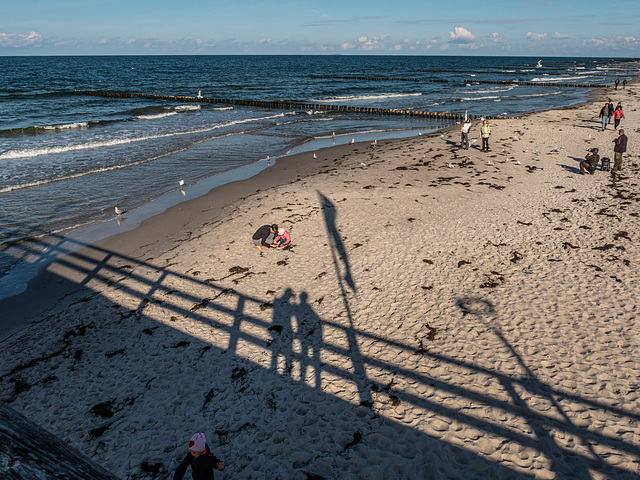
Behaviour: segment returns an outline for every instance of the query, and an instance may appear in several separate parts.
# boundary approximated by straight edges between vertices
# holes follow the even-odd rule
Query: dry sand
[[[135,230],[82,249],[51,265],[25,294],[0,306],[14,324],[37,320],[4,340],[0,354],[0,399],[123,478],[170,478],[193,432],[204,431],[213,450],[228,466],[217,478],[260,479],[595,478],[628,479],[640,477],[640,320],[639,153],[638,85],[596,93],[593,103],[491,122],[491,153],[479,152],[479,122],[469,136],[478,139],[469,151],[459,149],[458,126],[434,135],[337,147],[286,159],[253,179],[216,189],[207,196],[177,206]],[[601,132],[597,116],[605,94],[624,106],[629,147],[620,174],[579,175],[578,164],[591,146],[613,159],[613,130]],[[292,248],[258,252],[250,237],[260,225],[275,222],[291,231]]]

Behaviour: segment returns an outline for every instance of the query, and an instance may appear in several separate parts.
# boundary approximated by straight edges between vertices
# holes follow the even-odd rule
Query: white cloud
[[[27,35],[17,34],[0,33],[0,47],[12,47],[16,48],[25,47],[37,47],[41,45],[42,41],[42,36],[36,32],[32,31]]]
[[[472,42],[476,37],[469,31],[463,27],[455,27],[453,32],[449,32],[450,43],[468,44]]]
[[[489,39],[494,42],[498,43],[507,41],[507,39],[503,37],[499,34],[494,32],[495,33],[493,33],[489,35]]]
[[[563,39],[570,38],[570,35],[565,33],[560,33],[556,32],[551,36],[555,39]]]
[[[547,35],[546,33],[542,34],[542,33],[529,32],[526,34],[526,38],[535,41],[539,41],[544,39],[548,36]]]

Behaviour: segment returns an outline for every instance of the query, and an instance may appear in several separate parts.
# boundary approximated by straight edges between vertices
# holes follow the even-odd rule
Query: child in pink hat
[[[224,463],[213,454],[208,447],[204,433],[196,433],[191,438],[188,445],[189,452],[177,468],[174,476],[174,480],[182,480],[186,472],[187,467],[191,466],[192,476],[193,480],[212,480],[214,476],[213,472],[214,468],[221,471],[225,468]]]

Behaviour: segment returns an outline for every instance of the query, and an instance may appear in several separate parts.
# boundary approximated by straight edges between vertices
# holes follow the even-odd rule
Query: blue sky
[[[640,57],[640,0],[496,0],[452,1],[304,0],[182,0],[3,0],[0,18],[0,55],[88,55],[188,54],[301,54],[454,55],[506,55]]]

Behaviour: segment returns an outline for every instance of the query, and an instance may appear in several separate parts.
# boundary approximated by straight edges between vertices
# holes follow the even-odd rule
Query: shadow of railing
[[[594,472],[616,478],[636,478],[635,473],[610,460],[608,455],[640,458],[640,445],[574,422],[566,412],[569,404],[575,412],[589,409],[636,424],[640,417],[632,411],[567,392],[539,380],[499,330],[499,316],[490,301],[480,298],[459,298],[458,307],[485,323],[509,352],[523,374],[509,374],[469,361],[430,352],[424,347],[386,338],[356,327],[348,293],[356,294],[356,286],[339,230],[336,207],[330,199],[318,191],[344,311],[337,319],[322,318],[309,302],[310,291],[295,292],[289,287],[273,301],[227,286],[240,284],[241,273],[205,280],[96,246],[61,238],[59,244],[46,246],[56,252],[55,268],[42,275],[65,279],[84,298],[92,291],[115,307],[124,305],[142,325],[154,322],[171,329],[174,338],[196,340],[204,345],[200,352],[215,351],[218,359],[233,357],[270,385],[307,397],[301,403],[310,403],[317,409],[325,409],[327,401],[337,409],[351,412],[348,425],[355,431],[353,440],[330,453],[303,429],[296,433],[308,439],[304,444],[306,459],[295,468],[310,471],[323,459],[348,455],[354,469],[370,464],[363,452],[350,453],[358,442],[375,451],[387,451],[390,441],[402,445],[400,456],[412,459],[408,466],[393,465],[393,456],[379,460],[389,478],[401,478],[408,467],[417,478],[452,478],[471,464],[476,466],[464,473],[463,478],[513,477],[534,478],[535,472],[528,457],[534,457],[560,478],[592,478]],[[248,421],[239,428],[216,429],[220,448],[233,450],[236,474],[246,478],[264,478],[265,472],[275,477],[282,466],[265,466],[263,471],[250,472],[256,456],[246,451],[246,428],[261,428]],[[413,358],[459,372],[459,379],[478,378],[501,387],[498,395],[480,385],[431,375],[406,363],[387,360],[391,352],[393,358]],[[223,424],[226,413],[216,409],[209,413],[210,390],[201,409],[191,406],[181,416],[203,415],[209,421]],[[0,371],[0,381],[7,385],[51,356]],[[460,426],[461,436],[451,436],[433,429],[430,423],[434,416]],[[496,460],[495,453],[506,445],[516,446],[523,462]],[[37,239],[11,248],[23,249],[22,255],[36,254],[44,248]],[[576,438],[581,448],[571,448],[556,441],[557,435]],[[103,373],[122,376],[123,388],[133,391],[140,387],[128,383],[126,372],[114,371]],[[251,399],[239,395],[232,409],[250,408]],[[289,446],[278,446],[286,455],[299,454],[297,441]],[[263,414],[274,422],[286,422],[274,408]],[[533,398],[551,405],[547,412],[532,407]],[[154,371],[154,358],[141,358],[146,370]],[[331,417],[330,411],[306,413],[320,418]],[[248,373],[242,368],[233,371],[232,380]],[[405,417],[413,410],[421,415],[408,423]],[[191,374],[195,378],[207,370],[194,366]],[[494,441],[487,443],[474,441],[485,435]],[[480,432],[466,439],[464,429]],[[387,377],[393,380],[384,384],[374,379]],[[449,453],[441,455],[428,454],[443,449]],[[109,295],[116,290],[118,299]],[[386,439],[376,433],[383,430]],[[401,414],[393,409],[402,406]]]

